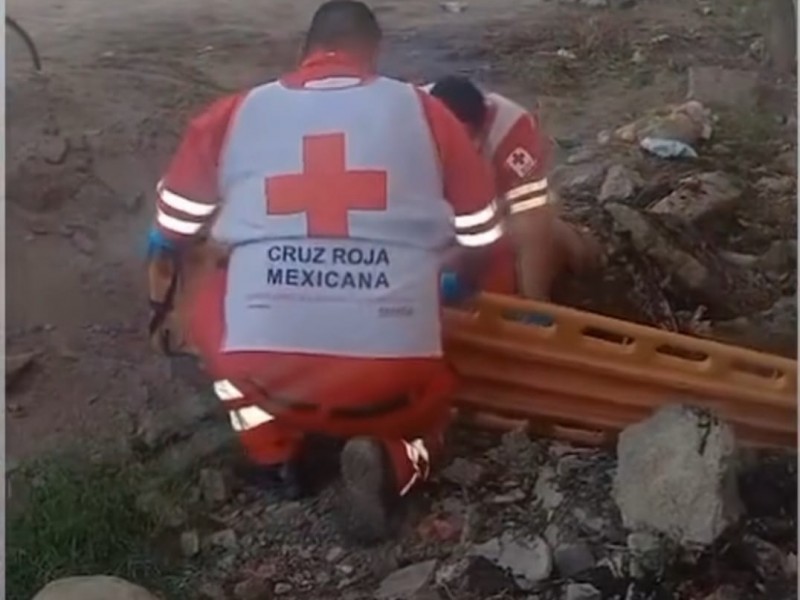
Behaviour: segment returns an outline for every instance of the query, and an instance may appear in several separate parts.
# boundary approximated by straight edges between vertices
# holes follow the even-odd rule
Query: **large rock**
[[[691,176],[681,180],[678,187],[670,194],[657,202],[650,208],[651,212],[659,214],[672,214],[695,224],[706,218],[715,216],[730,210],[741,196],[741,192],[723,172],[710,172]]]
[[[614,484],[614,495],[626,528],[658,531],[681,545],[709,545],[730,525],[738,520],[742,509],[737,487],[737,471],[736,446],[732,429],[708,412],[686,406],[670,405],[661,409],[647,420],[627,428],[620,435],[617,449],[618,467]]]
[[[35,596],[32,600],[160,600],[145,589],[119,578],[107,576],[85,576],[83,577],[74,577],[57,580],[47,585]]]
[[[716,66],[695,66],[689,68],[689,83],[688,98],[713,106],[726,106],[744,110],[755,107],[758,103],[759,76],[757,71],[750,71],[730,69]]]

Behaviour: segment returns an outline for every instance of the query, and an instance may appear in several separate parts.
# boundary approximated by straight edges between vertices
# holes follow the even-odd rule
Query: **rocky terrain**
[[[293,61],[301,31],[317,3],[278,1],[261,8],[223,0],[122,3],[89,0],[9,2],[8,12],[29,30],[42,52],[43,73],[34,73],[24,48],[10,37],[7,88],[7,343],[10,355],[7,414],[9,467],[77,445],[97,456],[120,455],[130,463],[156,463],[174,479],[190,480],[190,492],[177,503],[143,492],[141,509],[164,523],[158,550],[189,569],[180,598],[527,598],[585,600],[596,598],[776,599],[796,596],[796,471],[794,453],[753,453],[739,448],[720,423],[696,452],[693,416],[669,412],[622,437],[616,451],[579,448],[515,433],[502,437],[457,431],[446,468],[412,508],[407,529],[396,543],[367,550],[348,547],[326,519],[330,493],[311,503],[280,503],[240,484],[217,453],[231,441],[226,425],[215,417],[213,402],[146,346],[142,238],[151,214],[152,188],[189,114],[221,92],[270,78]],[[779,69],[763,26],[770,19],[755,3],[721,0],[715,2],[479,0],[469,2],[387,1],[373,3],[387,30],[385,71],[422,80],[457,70],[540,110],[559,147],[559,163],[552,176],[568,219],[589,227],[605,245],[604,268],[592,277],[559,281],[556,298],[564,304],[791,356],[796,356],[796,77]],[[88,573],[56,572],[53,577]]]

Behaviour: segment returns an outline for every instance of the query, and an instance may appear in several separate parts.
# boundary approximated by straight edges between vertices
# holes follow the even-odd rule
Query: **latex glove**
[[[177,247],[175,243],[167,238],[160,230],[153,226],[148,230],[147,245],[147,249],[146,253],[149,260],[159,255],[168,254],[175,254],[177,251]]]
[[[477,290],[473,289],[465,284],[459,277],[457,272],[451,271],[442,271],[440,278],[440,285],[442,301],[445,305],[449,305],[458,304],[465,301],[476,294]]]

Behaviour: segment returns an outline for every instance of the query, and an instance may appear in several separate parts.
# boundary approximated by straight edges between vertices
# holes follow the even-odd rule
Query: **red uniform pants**
[[[215,383],[215,391],[229,413],[231,421],[249,458],[256,463],[270,466],[293,458],[307,433],[318,433],[345,439],[356,436],[372,436],[383,443],[393,464],[398,490],[403,493],[428,476],[431,463],[440,455],[450,412],[450,398],[456,383],[455,376],[442,359],[362,359],[319,355],[263,352],[221,352],[224,330],[224,303],[227,273],[221,269],[198,280],[190,291],[187,318],[189,336]]]

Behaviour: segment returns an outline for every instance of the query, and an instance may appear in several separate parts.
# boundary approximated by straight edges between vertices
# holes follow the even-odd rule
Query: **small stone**
[[[200,472],[200,486],[204,500],[210,504],[215,505],[221,504],[229,499],[230,493],[224,473],[218,469],[202,469]]]
[[[598,198],[600,202],[605,202],[610,201],[614,202],[627,200],[633,197],[636,192],[643,184],[640,176],[634,171],[623,165],[612,165],[608,170],[600,191]]]
[[[446,481],[465,487],[470,487],[476,484],[482,479],[484,472],[484,468],[480,465],[462,458],[457,458],[441,472],[441,477]]]
[[[228,597],[223,588],[220,584],[213,582],[205,582],[200,587],[198,591],[199,595],[202,600],[228,600]]]
[[[457,14],[463,12],[467,9],[467,4],[463,2],[448,0],[440,3],[440,7],[447,12]]]
[[[49,136],[38,149],[42,157],[47,164],[54,165],[59,165],[64,163],[70,150],[70,143],[68,138],[53,136]]]
[[[438,586],[445,586],[463,579],[469,567],[469,559],[461,559],[451,563],[442,565],[435,573],[435,584]]]
[[[554,523],[549,523],[545,529],[544,537],[548,544],[552,547],[556,547],[559,543],[561,539],[561,531],[559,527]]]
[[[560,166],[554,169],[550,179],[555,189],[564,196],[569,198],[580,197],[596,197],[605,178],[606,170],[605,165],[588,163],[571,166]]]
[[[556,475],[553,469],[549,467],[543,467],[537,478],[533,491],[536,500],[541,502],[543,508],[549,513],[558,507],[563,502],[563,495],[557,488]]]
[[[749,562],[754,565],[759,576],[765,581],[772,581],[784,579],[788,576],[786,559],[783,553],[778,547],[771,543],[752,535],[746,535],[743,540],[747,552],[751,560]]]
[[[177,528],[184,524],[187,520],[188,516],[185,510],[158,490],[151,490],[141,494],[136,501],[137,508],[142,512],[149,515],[161,524],[171,528]]]
[[[200,551],[200,540],[198,532],[194,530],[190,530],[182,533],[180,539],[180,544],[183,555],[190,558],[196,556]]]
[[[709,595],[704,598],[704,600],[740,600],[742,596],[739,590],[734,585],[722,585]]]
[[[437,563],[436,559],[411,565],[398,570],[391,574],[382,581],[378,590],[375,595],[376,600],[405,600],[412,597],[428,585],[432,581]]]
[[[517,488],[503,494],[496,495],[490,499],[490,504],[503,505],[511,504],[522,501],[527,497],[521,489]]]
[[[82,229],[77,229],[72,232],[69,238],[73,245],[82,253],[86,255],[94,255],[96,248],[96,243],[95,239]]]
[[[345,552],[341,547],[335,546],[326,553],[325,560],[330,563],[334,563],[337,562],[344,556]]]
[[[574,544],[567,544],[559,546],[554,551],[553,556],[555,565],[560,575],[565,578],[571,578],[594,567],[596,562],[593,555],[587,544],[578,542]]]
[[[499,538],[495,538],[472,548],[470,555],[479,556],[503,569],[507,570],[512,574],[519,585],[534,584],[547,579],[553,571],[553,559],[550,549],[545,540],[539,537],[520,537],[511,532],[506,532]]]
[[[571,583],[567,585],[564,596],[564,600],[601,600],[602,596],[601,592],[591,584],[583,583]]]
[[[440,516],[432,514],[422,520],[417,528],[418,534],[424,539],[440,543],[457,541],[460,537],[464,526],[463,520],[456,516]]]
[[[236,600],[266,600],[271,596],[271,592],[269,584],[260,578],[252,577],[241,581],[234,586],[233,590],[233,594]]]
[[[632,577],[641,578],[647,575],[657,575],[661,573],[665,565],[664,545],[662,541],[658,536],[645,532],[633,532],[627,536],[627,546],[630,553],[630,565]]]
[[[798,569],[798,559],[796,553],[789,553],[786,557],[785,562],[785,566],[786,572],[788,577],[793,578],[797,577]]]
[[[737,70],[714,66],[694,66],[689,68],[689,89],[687,97],[709,105],[726,106],[734,107],[741,110],[754,109],[758,102],[758,71]]]
[[[283,595],[288,593],[292,591],[293,587],[291,584],[284,582],[276,583],[273,590],[276,595]]]
[[[351,565],[347,564],[337,565],[336,569],[344,575],[347,576],[351,575],[354,572],[355,568]]]
[[[213,533],[208,536],[207,540],[210,545],[217,547],[224,548],[229,550],[237,548],[238,539],[236,533],[231,529],[225,529]]]
[[[735,439],[731,428],[706,411],[686,406],[666,405],[647,420],[627,428],[620,434],[617,449],[618,464],[614,484],[614,496],[626,528],[660,532],[682,545],[707,545],[713,543],[726,528],[738,520],[743,508],[737,490],[737,468]]]
[[[121,600],[158,600],[155,596],[142,587],[133,584],[120,578],[100,575],[101,576],[90,576],[70,577],[57,580],[48,584],[34,596],[33,600],[104,600],[108,599]]]

